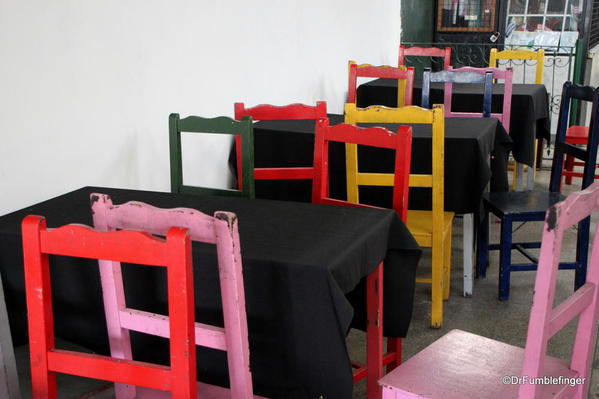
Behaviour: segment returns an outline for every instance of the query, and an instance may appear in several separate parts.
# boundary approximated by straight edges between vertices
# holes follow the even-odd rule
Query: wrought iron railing
[[[553,119],[558,115],[561,98],[561,89],[564,82],[570,80],[577,81],[576,69],[577,47],[580,53],[580,46],[534,46],[527,49],[536,50],[545,49],[544,74],[544,83],[550,96],[549,104]],[[452,47],[452,67],[457,68],[464,66],[485,67],[489,65],[490,48],[507,49],[522,49],[522,46],[516,46],[495,44],[471,43],[401,43],[409,47],[415,46],[424,47]],[[536,66],[536,61],[512,60],[499,60],[500,67],[506,65],[514,68],[514,83],[534,83],[534,78]],[[417,70],[427,67],[435,69],[441,69],[442,65],[439,60],[428,57],[408,57],[406,59],[406,64],[415,66]],[[551,126],[556,126],[553,120]]]

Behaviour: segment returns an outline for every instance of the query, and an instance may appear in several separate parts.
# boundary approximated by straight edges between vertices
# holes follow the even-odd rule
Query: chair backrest
[[[490,117],[492,104],[492,87],[493,75],[490,71],[483,74],[471,71],[458,71],[450,69],[433,73],[428,67],[424,72],[423,76],[422,91],[422,108],[430,108],[430,95],[431,83],[444,83],[444,115],[447,117]],[[484,84],[483,95],[483,109],[482,114],[471,112],[452,112],[451,108],[452,104],[452,93],[453,83]]]
[[[398,66],[407,65],[405,57],[408,56],[435,57],[443,58],[443,69],[448,69],[451,65],[451,47],[440,48],[432,47],[425,48],[419,47],[407,47],[403,45],[399,45],[399,51]]]
[[[397,107],[412,105],[412,100],[414,80],[414,68],[405,66],[393,67],[385,65],[381,66],[375,66],[368,64],[358,64],[354,61],[349,61],[348,66],[348,92],[347,103],[357,103],[357,77],[374,78],[379,78],[398,79]]]
[[[31,364],[32,394],[34,399],[57,398],[56,373],[73,374],[84,377],[171,391],[173,397],[196,398],[196,363],[195,340],[193,323],[194,317],[193,279],[191,253],[191,240],[187,230],[179,227],[172,227],[166,233],[166,241],[144,233],[124,230],[116,232],[102,233],[81,225],[67,225],[54,229],[48,229],[44,217],[29,215],[22,221],[22,232]],[[163,267],[167,269],[168,302],[170,342],[170,367],[86,353],[56,349],[55,345],[51,291],[49,255],[57,255],[117,261]]]
[[[262,104],[246,109],[244,103],[240,102],[234,104],[235,119],[240,121],[244,117],[251,117],[253,121],[282,120],[314,120],[327,117],[327,106],[325,101],[318,101],[315,106],[306,105],[297,103],[283,106],[278,106],[267,104]]]
[[[499,51],[495,48],[490,50],[489,63],[489,67],[498,67],[499,60],[508,60],[507,67],[513,66],[512,65],[511,61],[522,60],[525,66],[527,61],[536,61],[535,84],[543,84],[544,66],[544,59],[545,53],[543,49],[540,49],[536,51],[526,50],[507,50]],[[525,79],[526,75],[522,78]]]
[[[371,206],[329,198],[328,187],[328,164],[329,142],[334,142],[391,149],[395,151],[395,157],[394,172],[391,176],[393,183],[393,208],[405,223],[407,219],[408,200],[409,186],[409,173],[411,157],[411,127],[401,125],[395,134],[383,127],[361,128],[347,124],[340,124],[330,127],[328,119],[320,119],[317,123],[315,138],[314,160],[315,164],[315,177],[313,181],[313,203],[370,207]],[[370,177],[374,175],[383,176],[382,174],[369,173]]]
[[[529,324],[522,373],[530,379],[519,387],[519,398],[536,398],[543,385],[530,383],[531,379],[546,376],[550,367],[546,359],[548,341],[574,318],[579,316],[572,354],[569,365],[574,378],[582,378],[581,383],[565,388],[577,393],[568,397],[587,398],[591,368],[596,340],[599,305],[599,234],[595,234],[590,262],[588,266],[586,283],[557,306],[553,308],[562,243],[565,231],[583,220],[588,220],[591,214],[599,209],[599,183],[595,183],[583,191],[572,194],[564,201],[553,206],[547,212],[544,228]],[[595,231],[599,233],[599,224]]]
[[[597,146],[599,143],[599,90],[589,86],[582,86],[574,84],[570,82],[565,82],[563,86],[555,141],[553,161],[549,189],[554,192],[559,192],[561,187],[562,173],[564,165],[564,155],[569,155],[584,162],[585,163],[582,181],[582,189],[588,187],[594,180],[597,157]],[[566,134],[569,124],[569,115],[573,100],[592,102],[591,118],[589,127],[588,142],[585,148],[570,144],[566,142]]]
[[[443,226],[444,206],[444,115],[442,106],[434,105],[432,110],[411,106],[399,108],[390,108],[382,106],[372,106],[365,108],[357,108],[355,104],[347,103],[345,107],[345,122],[350,124],[365,123],[388,123],[427,124],[432,126],[432,165],[430,174],[410,174],[409,187],[428,187],[432,188],[433,240],[440,239]]]
[[[247,117],[240,121],[236,121],[224,116],[213,118],[204,118],[197,116],[191,116],[181,119],[179,114],[174,113],[169,116],[170,175],[171,179],[171,192],[180,193],[218,195],[241,196],[252,198],[255,196],[254,183],[254,167],[253,134],[252,119]],[[234,135],[236,142],[240,142],[237,154],[237,170],[239,190],[212,188],[185,185],[183,181],[182,148],[181,139],[181,133],[194,133],[225,134]]]
[[[197,345],[227,351],[228,365],[232,398],[253,398],[251,374],[249,367],[249,348],[241,258],[237,218],[234,213],[218,211],[210,216],[196,210],[187,208],[162,209],[140,202],[133,201],[114,206],[109,195],[93,193],[90,197],[95,229],[102,231],[112,231],[124,229],[141,231],[157,235],[164,235],[171,225],[187,228],[193,241],[215,244],[218,262],[224,321],[224,329],[199,323],[195,323],[195,341]],[[167,326],[168,318],[160,315],[128,309],[126,305],[120,263],[115,261],[100,260],[99,265],[112,356],[131,359],[131,349],[128,331],[132,330],[169,338]],[[134,390],[134,387],[116,387],[121,390]]]
[[[251,117],[253,121],[284,120],[316,120],[327,117],[327,111],[326,102],[322,101],[318,101],[315,106],[311,106],[299,103],[282,106],[277,106],[266,104],[262,104],[246,109],[244,103],[234,103],[235,120],[240,120],[245,117]],[[314,171],[313,166],[302,166],[298,167],[284,167],[254,168],[252,177],[256,180],[273,180],[296,179],[312,179]],[[238,155],[241,152],[240,141],[236,141],[237,146],[236,151]]]

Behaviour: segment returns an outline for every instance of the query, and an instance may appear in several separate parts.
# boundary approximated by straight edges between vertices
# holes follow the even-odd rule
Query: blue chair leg
[[[489,242],[489,212],[485,210],[482,213],[481,217],[478,218],[479,220],[477,231],[477,260],[476,265],[478,277],[482,278],[486,277],[486,271],[488,266],[489,252],[488,248]]]
[[[499,279],[499,290],[498,294],[499,300],[507,300],[509,296],[510,277],[511,265],[512,239],[512,215],[504,215],[501,225],[500,252]]]
[[[577,265],[575,271],[575,285],[574,289],[576,290],[586,283],[586,277],[588,258],[588,251],[590,224],[590,219],[585,217],[578,225],[577,239],[576,260]]]

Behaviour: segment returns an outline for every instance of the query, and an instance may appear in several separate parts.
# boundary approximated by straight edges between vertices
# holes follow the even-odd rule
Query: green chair
[[[181,193],[215,195],[240,196],[251,198],[255,197],[254,181],[253,140],[253,130],[251,117],[244,117],[240,122],[223,116],[210,119],[196,116],[191,116],[181,119],[179,114],[173,113],[169,117],[170,164],[171,186],[171,193]],[[191,186],[183,184],[181,133],[200,133],[229,134],[235,136],[237,152],[237,163],[238,189],[226,189]]]

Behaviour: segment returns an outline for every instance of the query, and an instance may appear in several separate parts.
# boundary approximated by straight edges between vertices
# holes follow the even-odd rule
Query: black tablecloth
[[[544,85],[534,84],[513,84],[510,131],[514,144],[512,149],[514,157],[517,161],[531,166],[535,158],[534,146],[535,137],[550,140],[550,120],[548,98],[548,94]],[[359,86],[357,92],[357,103],[359,107],[375,105],[397,106],[397,80],[389,79],[378,79]],[[454,84],[452,102],[454,111],[482,111],[483,96],[481,86],[472,84]],[[502,112],[504,84],[495,84],[493,88],[492,112]],[[443,84],[434,82],[431,86],[431,103],[443,103]],[[421,105],[421,81],[415,81],[413,96],[413,104]]]
[[[0,217],[0,265],[14,342],[18,345],[26,342],[26,312],[20,224],[24,215],[35,214],[46,216],[49,228],[71,223],[92,224],[88,195],[93,192],[109,194],[116,204],[132,200],[143,201],[158,207],[192,207],[212,215],[215,210],[228,210],[237,213],[239,221],[250,337],[251,365],[257,393],[271,397],[351,398],[352,378],[344,340],[355,312],[354,324],[364,322],[364,277],[385,258],[384,326],[386,335],[405,336],[411,317],[416,267],[421,250],[394,211],[386,210],[326,206],[288,202],[188,195],[91,187],[86,187],[4,216]],[[51,256],[56,335],[107,355],[108,348],[97,263],[89,260]],[[196,320],[221,323],[218,279],[214,249],[205,244],[193,243]],[[127,265],[123,269],[128,306],[167,314],[165,271],[152,268]],[[134,358],[149,361],[165,361],[168,348],[165,339],[133,333]],[[219,351],[200,349],[198,355],[198,371],[200,379],[226,383],[222,374],[226,367],[225,355]]]
[[[512,141],[496,118],[445,118],[445,209],[459,213],[471,213],[479,210],[481,195],[490,180],[492,191],[508,191],[507,160]],[[310,166],[313,159],[314,121],[301,120],[297,121],[263,121],[254,124],[255,167],[292,166]],[[262,198],[311,202],[311,182],[303,180],[271,181],[257,180],[256,185],[256,197]],[[432,130],[429,125],[413,125],[412,162],[411,173],[431,173]],[[330,150],[330,195],[335,198],[346,199],[345,165],[345,152],[342,144],[332,143]],[[361,171],[393,172],[393,152],[385,149],[361,148],[359,152],[359,166]],[[360,202],[385,207],[391,207],[391,187],[360,187]],[[409,203],[410,209],[431,209],[430,189],[411,188]],[[332,125],[344,122],[341,115],[328,114]],[[360,124],[360,126],[384,126],[396,132],[398,124]],[[489,166],[490,153],[493,157]]]

